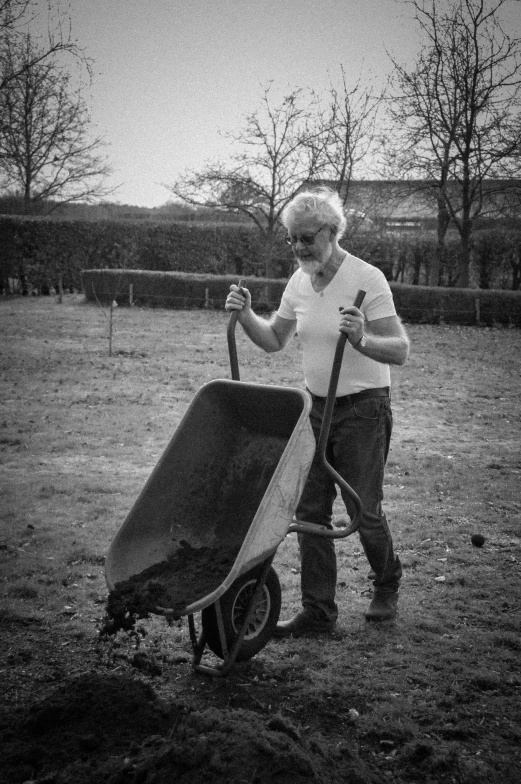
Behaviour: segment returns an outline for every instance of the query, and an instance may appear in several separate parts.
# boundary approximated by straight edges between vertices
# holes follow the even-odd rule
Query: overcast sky
[[[96,131],[108,142],[107,154],[114,169],[113,183],[123,185],[113,196],[115,202],[152,207],[166,203],[171,195],[160,183],[172,182],[187,169],[199,169],[207,160],[226,159],[231,147],[221,133],[239,129],[243,116],[259,107],[264,86],[272,79],[280,93],[296,87],[326,90],[331,79],[338,84],[341,64],[353,80],[365,71],[377,83],[391,70],[387,51],[403,63],[412,61],[419,47],[418,30],[409,6],[399,0],[61,0],[72,17],[72,33],[94,63],[94,78],[89,106]],[[521,1],[509,0],[505,27],[511,35],[521,35]]]

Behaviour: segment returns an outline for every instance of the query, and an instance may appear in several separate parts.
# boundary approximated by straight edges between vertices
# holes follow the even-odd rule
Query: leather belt
[[[357,401],[369,398],[389,397],[390,392],[389,387],[384,387],[382,388],[377,388],[367,389],[350,395],[340,396],[335,398],[335,405],[339,406],[354,405]],[[308,390],[313,400],[319,402],[325,403],[327,397],[321,397],[314,394],[309,390]]]

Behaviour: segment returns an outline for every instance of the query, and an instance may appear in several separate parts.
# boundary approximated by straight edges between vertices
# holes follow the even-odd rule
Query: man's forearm
[[[386,364],[403,365],[407,359],[409,351],[409,342],[406,336],[401,337],[372,335],[366,332],[366,342],[365,346],[361,347],[354,346],[354,349],[371,359]]]
[[[278,337],[271,325],[269,320],[260,317],[250,308],[239,312],[238,320],[244,330],[252,342],[267,352],[272,352],[279,351],[282,347]]]

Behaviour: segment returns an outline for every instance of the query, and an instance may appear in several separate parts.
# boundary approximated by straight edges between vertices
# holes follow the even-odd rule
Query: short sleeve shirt
[[[367,292],[360,309],[368,322],[378,319],[396,315],[392,293],[383,273],[375,267],[354,256],[348,254],[332,280],[325,289],[318,293],[312,288],[310,276],[298,269],[289,280],[277,312],[280,317],[297,322],[297,332],[303,348],[303,366],[306,386],[314,394],[323,397],[327,395],[335,351],[340,333],[339,328],[341,317],[339,309],[353,304],[359,289]],[[390,386],[390,366],[366,357],[346,343],[336,396],[356,393],[366,389]]]

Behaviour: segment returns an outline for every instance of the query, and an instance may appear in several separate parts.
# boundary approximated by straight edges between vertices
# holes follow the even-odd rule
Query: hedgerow
[[[115,301],[120,305],[137,305],[181,309],[204,308],[223,308],[231,283],[238,283],[238,276],[127,270],[85,270],[82,275],[83,287],[87,300],[105,305]],[[390,282],[398,314],[406,321],[414,323],[452,323],[464,325],[482,324],[491,325],[521,326],[521,292],[416,286]],[[270,279],[245,276],[241,282],[251,291],[253,308],[258,311],[272,311],[277,309],[287,279]]]
[[[131,295],[135,304],[172,307],[221,307],[232,280],[247,279],[259,308],[274,309],[280,298],[280,292],[293,267],[291,251],[280,236],[274,246],[273,278],[266,279],[262,244],[254,227],[240,224],[146,223],[135,221],[95,221],[3,216],[0,220],[0,289],[9,292],[14,281],[22,293],[64,289],[80,291],[96,279],[96,296],[104,300],[106,287],[114,287],[116,279],[120,288],[112,298],[128,302]],[[505,271],[499,279],[496,270],[510,269],[514,283],[520,276],[521,234],[495,231],[476,236],[475,263],[482,289],[463,289],[407,285],[421,283],[435,253],[434,240],[426,236],[410,237],[364,233],[342,243],[348,250],[380,268],[392,283],[401,314],[409,321],[519,324],[519,292],[499,291],[491,289],[497,280],[508,286]],[[118,272],[110,277],[101,269]],[[165,277],[147,275],[153,273],[164,273]],[[89,270],[96,271],[94,277],[86,275]]]
[[[262,275],[264,271],[263,250],[256,231],[248,226],[228,224],[204,225],[187,223],[151,224],[117,221],[61,221],[42,218],[5,217],[0,218],[0,278],[5,290],[10,278],[20,281],[22,291],[43,290],[47,287],[56,288],[59,280],[65,288],[81,290],[81,270],[97,268],[120,269],[141,269],[218,274]],[[275,246],[275,267],[279,276],[287,275],[291,266],[291,253],[282,239]]]
[[[81,270],[94,269],[114,269],[170,271],[204,274],[264,277],[266,268],[264,250],[257,231],[254,227],[240,224],[144,223],[137,221],[89,221],[3,216],[0,220],[0,282],[7,291],[9,279],[18,281],[23,294],[35,289],[39,292],[58,287],[59,281],[65,289],[81,289]],[[348,250],[382,269],[388,278],[392,278],[393,266],[397,252],[397,244],[393,238],[366,235],[343,243]],[[280,235],[274,242],[272,268],[274,278],[288,277],[293,268],[292,252]]]

